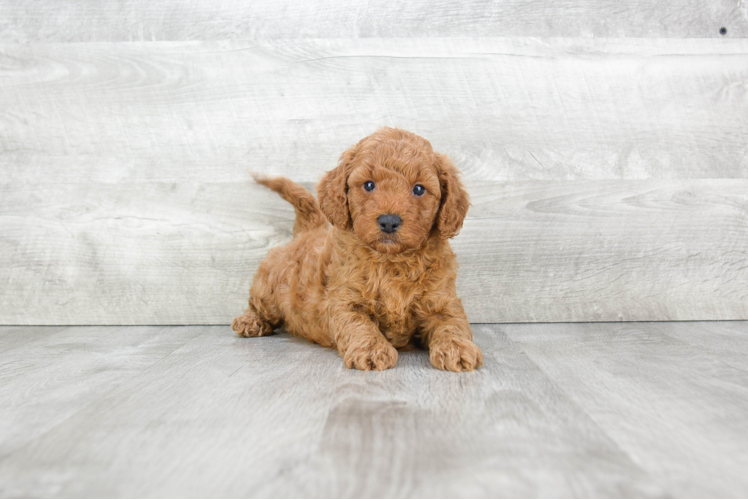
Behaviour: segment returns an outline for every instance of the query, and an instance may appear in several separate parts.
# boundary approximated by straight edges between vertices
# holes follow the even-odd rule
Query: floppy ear
[[[442,239],[452,238],[458,234],[462,226],[470,204],[469,197],[459,178],[459,172],[446,155],[436,153],[436,166],[441,188],[441,201],[436,223],[436,227]]]
[[[317,187],[317,194],[322,212],[333,225],[341,229],[349,229],[351,225],[347,196],[347,179],[350,173],[351,168],[351,164],[356,154],[358,144],[348,149],[341,155],[338,166],[334,169],[326,173],[320,182]]]

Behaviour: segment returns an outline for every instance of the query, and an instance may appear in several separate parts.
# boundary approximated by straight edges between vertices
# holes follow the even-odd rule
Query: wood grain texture
[[[4,457],[25,444],[34,440],[111,391],[112,387],[131,378],[205,331],[205,327],[168,327],[96,328],[80,327],[60,328],[52,327],[17,330],[14,335],[0,337],[0,349],[3,353],[0,371],[0,457]]]
[[[361,0],[342,3],[335,0],[312,0],[301,4],[287,0],[257,0],[250,2],[234,0],[157,1],[127,0],[101,3],[82,0],[59,2],[48,0],[29,3],[22,0],[3,0],[0,4],[0,41],[27,42],[49,41],[64,42],[239,39],[244,38],[399,37],[427,36],[438,37],[474,36],[645,37],[719,37],[720,27],[728,27],[727,36],[745,37],[748,33],[748,8],[741,0],[716,0],[707,3],[695,0],[675,0],[665,3],[649,0],[634,0],[623,3],[612,0],[512,0],[499,2],[487,0],[442,0],[435,2],[416,0],[404,3],[393,0],[382,0],[374,4]]]
[[[748,178],[748,86],[748,40],[463,38],[453,39],[401,39],[238,41],[215,42],[6,44],[0,48],[0,156],[5,179],[27,182],[110,182],[157,181],[244,182],[247,170],[288,175],[298,181],[314,182],[335,164],[341,152],[382,125],[400,126],[429,138],[437,149],[452,156],[467,178],[478,180],[563,179],[623,179]]]
[[[472,191],[473,208],[463,230],[464,237],[453,244],[463,264],[457,281],[470,303],[471,322],[614,321],[741,319],[748,317],[748,240],[748,180],[702,180],[698,181],[611,181],[507,183],[499,186],[485,184]]]
[[[16,417],[16,432],[27,440],[12,449],[0,439],[0,496],[5,497],[453,497],[742,497],[748,495],[748,481],[743,473],[748,463],[748,420],[748,363],[744,356],[731,367],[709,342],[727,327],[736,351],[748,350],[748,323],[688,323],[700,332],[703,349],[674,339],[683,324],[637,324],[473,325],[474,334],[485,355],[485,366],[475,373],[455,374],[433,370],[424,351],[403,352],[394,370],[366,373],[344,369],[341,358],[332,351],[286,335],[241,340],[227,327],[81,327],[56,331],[45,342],[29,327],[2,360],[14,364],[38,357],[43,343],[46,353],[35,367],[7,369],[14,389],[0,392],[0,420],[5,429],[8,418],[23,416],[25,399],[35,400],[37,414],[68,414],[53,422]],[[58,379],[41,388],[38,381],[53,373]],[[43,364],[44,357],[57,359],[53,371]],[[109,380],[108,391],[102,391],[101,380]],[[163,349],[180,338],[179,347]]]
[[[748,467],[748,450],[739,435],[748,437],[748,366],[744,361],[735,366],[723,362],[722,355],[678,340],[662,333],[659,325],[624,324],[618,325],[577,324],[573,325],[510,325],[494,328],[517,342],[524,353],[548,376],[641,467],[651,473],[675,497],[727,497],[742,496],[748,493],[745,471]],[[713,333],[719,346],[721,324],[698,323],[684,327],[698,329],[703,346],[710,346]],[[744,323],[739,323],[734,336],[735,349],[745,352],[748,338]],[[675,332],[681,331],[681,325],[671,324],[666,328]]]
[[[739,319],[748,317],[748,181],[731,179],[674,181],[535,181],[469,184],[473,203],[461,234],[452,241],[461,265],[457,284],[471,322],[612,321]],[[23,185],[7,184],[0,187],[0,283],[0,323],[12,324],[225,324],[244,308],[253,271],[270,248],[289,241],[294,220],[291,206],[257,184],[209,183],[149,183],[93,184]]]
[[[120,383],[46,434],[0,462],[0,495],[61,496],[175,496],[247,496],[267,480],[282,481],[283,472],[293,461],[302,460],[315,449],[330,406],[330,397],[343,362],[334,351],[283,336],[250,344],[242,342],[227,326],[200,328],[200,334],[149,367],[144,367],[128,381]],[[49,475],[15,468],[28,460],[48,469]],[[79,377],[75,380],[85,384],[88,378]],[[126,336],[129,328],[119,328]]]
[[[728,322],[710,323],[707,328],[703,322],[690,322],[668,323],[664,322],[652,326],[663,335],[705,351],[720,358],[721,362],[739,369],[746,369],[744,361],[748,356],[748,345],[742,342],[744,334],[742,322]]]
[[[289,472],[282,496],[313,496],[390,498],[561,497],[593,496],[612,497],[654,497],[666,494],[647,471],[638,467],[618,446],[564,395],[562,391],[505,336],[481,326],[473,325],[475,339],[490,358],[478,372],[458,376],[433,370],[425,352],[402,353],[396,368],[374,376],[343,370],[322,435],[322,444],[312,460],[301,462]],[[257,492],[257,496],[277,496],[278,484],[269,483]],[[602,458],[590,461],[590,455]]]

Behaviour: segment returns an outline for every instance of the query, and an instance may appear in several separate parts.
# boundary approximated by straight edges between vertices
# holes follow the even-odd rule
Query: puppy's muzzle
[[[392,214],[385,214],[378,217],[377,221],[381,230],[382,231],[389,234],[396,232],[402,223],[402,219],[398,215]]]

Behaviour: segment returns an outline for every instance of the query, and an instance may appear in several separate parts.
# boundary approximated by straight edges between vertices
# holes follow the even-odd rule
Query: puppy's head
[[[458,171],[446,156],[435,152],[428,141],[407,131],[383,127],[342,154],[338,166],[323,177],[317,189],[321,209],[333,225],[343,230],[352,230],[363,243],[380,253],[395,254],[420,247],[432,232],[444,239],[451,238],[459,232],[469,206],[469,199],[458,177]]]

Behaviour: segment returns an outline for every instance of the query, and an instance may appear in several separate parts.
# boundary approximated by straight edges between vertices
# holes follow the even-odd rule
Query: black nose
[[[385,214],[378,217],[377,221],[379,225],[381,230],[386,233],[394,233],[399,228],[402,223],[402,219],[398,215],[392,214]]]

